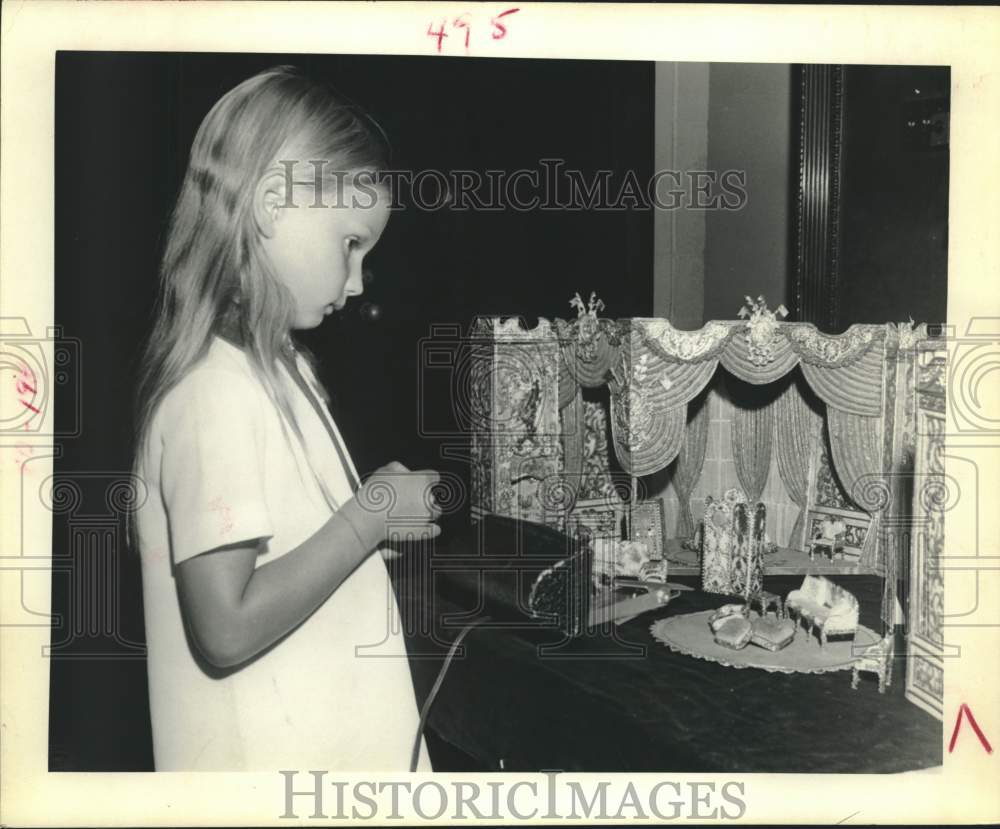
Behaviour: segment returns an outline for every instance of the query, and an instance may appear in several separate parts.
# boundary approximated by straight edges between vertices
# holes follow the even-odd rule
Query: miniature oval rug
[[[715,611],[711,609],[703,611],[660,619],[651,625],[650,631],[654,638],[676,652],[736,668],[756,668],[774,672],[793,673],[817,673],[850,669],[863,650],[879,641],[877,634],[865,626],[858,625],[853,642],[849,639],[834,640],[821,647],[817,634],[810,635],[800,624],[791,643],[781,650],[773,652],[750,643],[739,651],[717,644],[707,620]]]

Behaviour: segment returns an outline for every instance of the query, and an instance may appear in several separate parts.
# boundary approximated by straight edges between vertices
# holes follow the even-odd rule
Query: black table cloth
[[[905,666],[900,636],[892,686],[880,696],[873,674],[863,674],[859,690],[850,689],[851,671],[812,675],[772,673],[753,668],[737,669],[675,653],[652,638],[648,628],[656,618],[722,606],[729,598],[693,590],[616,628],[572,639],[528,619],[483,624],[469,633],[433,704],[428,724],[435,770],[733,772],[896,772],[941,764],[942,724],[903,698]],[[454,590],[446,573],[418,576],[413,561],[395,571],[394,580],[403,615],[418,701],[423,702],[441,666],[441,657],[464,623],[483,614],[484,602],[464,590]],[[875,576],[853,575],[833,579],[859,598],[861,624],[880,631],[881,580]],[[765,589],[783,596],[801,585],[802,576],[765,576]],[[670,581],[697,587],[697,577],[678,577]]]

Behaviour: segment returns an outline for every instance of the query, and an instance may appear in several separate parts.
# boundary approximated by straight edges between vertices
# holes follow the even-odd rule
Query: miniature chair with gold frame
[[[894,654],[894,633],[891,632],[881,640],[865,648],[853,665],[851,687],[856,690],[859,682],[859,673],[863,671],[875,673],[878,680],[878,693],[884,693],[886,688],[891,686]]]
[[[810,561],[814,560],[814,556],[818,551],[821,555],[826,554],[832,563],[835,556],[845,557],[846,524],[842,519],[827,516],[821,523],[817,534],[809,541],[809,555]]]

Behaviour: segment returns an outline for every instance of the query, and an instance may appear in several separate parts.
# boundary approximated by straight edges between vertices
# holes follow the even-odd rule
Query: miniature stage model
[[[749,299],[736,320],[712,321],[695,331],[677,330],[666,318],[601,319],[602,302],[592,295],[588,303],[575,296],[576,320],[544,320],[527,330],[519,319],[482,318],[473,325],[469,345],[472,498],[474,521],[489,513],[545,524],[571,535],[589,527],[596,549],[614,550],[619,541],[663,538],[663,559],[698,534],[704,590],[759,604],[770,624],[757,626],[760,640],[779,647],[788,627],[777,628],[783,611],[817,633],[823,650],[829,637],[853,634],[858,628],[858,603],[848,591],[817,575],[782,602],[762,593],[765,517],[785,572],[872,574],[882,579],[881,636],[898,624],[897,588],[911,579],[920,581],[908,586],[907,650],[921,655],[920,669],[907,676],[907,697],[940,717],[943,662],[940,657],[942,580],[932,565],[944,539],[941,511],[909,489],[915,467],[930,479],[941,474],[939,455],[943,425],[944,343],[915,323],[856,324],[839,334],[825,334],[809,323],[783,322],[783,309],[769,310],[762,297]],[[913,532],[910,551],[898,548],[895,528],[912,515],[927,523],[931,545],[921,551]],[[699,527],[691,507],[706,496],[738,485],[741,498],[712,500]],[[632,523],[632,512],[658,498],[665,506],[663,533],[656,518]],[[802,637],[780,651],[788,661],[813,644]],[[734,644],[742,642],[745,627],[737,619],[728,624]]]

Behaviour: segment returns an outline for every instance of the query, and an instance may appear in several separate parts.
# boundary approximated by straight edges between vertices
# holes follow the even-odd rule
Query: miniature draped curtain
[[[750,341],[745,331],[736,330],[732,336],[727,347],[720,356],[720,362],[727,371],[744,382],[759,385],[775,382],[794,368],[799,361],[799,356],[794,350],[790,342],[781,338],[776,338],[771,345],[768,362],[763,362],[763,358],[754,359]]]
[[[691,495],[701,475],[704,464],[708,436],[709,416],[709,406],[705,395],[689,404],[689,417],[683,443],[679,453],[672,481],[679,501],[679,510],[675,534],[679,537],[691,537],[695,532],[695,523],[690,506]]]
[[[638,414],[629,404],[633,402],[628,394],[612,395],[611,414],[612,437],[617,457],[623,469],[633,476],[640,477],[653,474],[662,470],[674,460],[680,452],[686,432],[686,406],[660,412],[649,412]]]
[[[715,360],[700,362],[675,362],[664,358],[645,345],[640,332],[633,328],[622,348],[610,382],[612,414],[612,435],[617,455],[624,469],[634,476],[646,476],[662,470],[672,463],[682,449],[687,425],[687,404],[706,387],[717,365]]]
[[[577,406],[578,389],[607,383],[611,392],[611,429],[615,452],[623,468],[633,476],[645,476],[661,471],[682,454],[674,480],[682,503],[678,527],[688,531],[691,522],[689,502],[681,491],[703,461],[701,419],[688,417],[688,404],[707,386],[720,363],[731,375],[753,385],[773,384],[798,365],[807,384],[827,408],[833,462],[852,502],[873,516],[861,562],[873,565],[881,487],[875,483],[883,478],[881,431],[887,326],[856,325],[839,335],[825,335],[807,323],[710,322],[697,331],[678,331],[666,320],[640,318],[589,325],[589,333],[579,324],[556,321],[562,357],[559,394],[560,405],[568,409]],[[732,429],[733,454],[738,477],[750,500],[758,500],[766,481],[776,429],[778,434],[777,459],[784,486],[800,509],[792,537],[802,532],[810,427],[816,416],[792,387],[776,404],[750,409],[737,409]],[[577,456],[576,440],[563,443],[569,460]],[[564,412],[572,422],[580,415]]]
[[[731,427],[731,448],[737,476],[749,502],[753,503],[759,500],[765,486],[770,468],[772,441],[774,424],[772,403],[768,403],[754,408],[742,408],[736,407]]]
[[[865,417],[880,417],[882,413],[883,355],[881,348],[870,348],[853,363],[843,366],[827,366],[803,360],[801,364],[803,374],[813,391],[830,407],[843,412]]]
[[[752,330],[746,323],[710,322],[697,331],[679,331],[662,319],[634,319],[626,322],[619,353],[611,369],[614,444],[623,467],[634,475],[650,475],[663,469],[677,457],[683,443],[684,406],[704,389],[720,364],[732,375],[755,386],[775,382],[799,365],[809,386],[832,412],[879,421],[882,415],[885,327],[856,325],[839,335],[826,335],[805,323],[776,323],[764,333]],[[771,449],[769,425],[774,423],[775,411],[767,407],[757,410],[738,410],[733,441],[738,475],[749,496],[762,491]],[[594,373],[579,372],[587,382],[595,382]],[[840,448],[840,457],[853,456],[853,450]],[[610,357],[605,352],[597,362],[603,367]]]
[[[882,461],[882,442],[881,419],[876,417],[863,417],[827,407],[827,419],[834,466],[850,500],[871,516],[872,521],[866,534],[860,560],[861,566],[876,567],[878,525],[881,513],[889,502],[889,493]]]
[[[862,564],[876,568],[881,518],[888,501],[883,430],[886,426],[886,369],[889,352],[905,336],[915,336],[908,326],[854,325],[840,335],[826,335],[807,323],[783,323],[764,313],[743,321],[711,321],[697,331],[679,331],[664,319],[635,318],[612,321],[587,313],[571,323],[541,320],[535,329],[525,330],[518,319],[479,320],[475,334],[488,333],[495,343],[494,362],[508,345],[520,365],[524,344],[558,356],[558,397],[562,420],[565,467],[575,491],[582,471],[582,389],[607,384],[610,394],[612,443],[623,468],[634,477],[658,473],[679,458],[673,477],[681,502],[680,530],[691,531],[690,494],[703,462],[707,424],[690,403],[706,388],[719,365],[744,382],[759,386],[779,381],[798,365],[804,382],[826,407],[832,461],[851,501],[872,517],[862,553]],[[773,451],[789,497],[800,507],[792,537],[803,531],[810,425],[818,416],[796,392],[802,388],[798,379],[775,404],[737,409],[732,430],[734,460],[738,477],[750,499],[760,499]]]
[[[786,545],[793,548],[803,534],[807,506],[810,458],[814,443],[821,427],[822,416],[808,405],[796,383],[792,382],[775,401],[775,420],[776,456],[779,473],[787,493],[799,510]]]
[[[585,432],[583,416],[583,404],[581,388],[574,386],[575,392],[566,405],[561,404],[560,419],[560,432],[563,451],[563,481],[572,494],[572,503],[576,500],[583,479],[583,460]],[[560,370],[560,387],[564,372]]]

